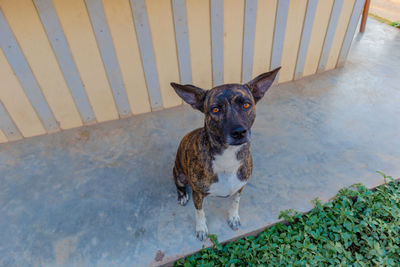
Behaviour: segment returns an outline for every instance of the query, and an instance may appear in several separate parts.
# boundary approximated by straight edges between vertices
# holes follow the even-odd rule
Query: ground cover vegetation
[[[387,182],[383,185],[371,190],[360,184],[342,189],[330,202],[323,204],[318,200],[314,201],[315,207],[309,212],[304,214],[291,210],[283,211],[279,217],[285,220],[268,228],[256,236],[250,236],[222,245],[218,241],[216,235],[209,235],[214,244],[213,248],[204,248],[199,252],[175,262],[175,266],[329,266],[400,266],[400,184],[384,174],[379,172]]]

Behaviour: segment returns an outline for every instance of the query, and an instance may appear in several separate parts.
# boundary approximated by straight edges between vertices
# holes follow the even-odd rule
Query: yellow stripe
[[[66,129],[81,126],[82,122],[79,114],[67,85],[64,79],[52,49],[50,45],[34,5],[32,1],[20,0],[6,1],[8,0],[1,0],[1,5],[5,16],[16,38],[49,105],[57,121],[59,122],[62,129]]]
[[[256,23],[255,41],[254,54],[253,73],[253,77],[254,77],[269,70],[271,57],[272,48],[274,32],[275,16],[276,16],[277,0],[258,0],[258,5]]]
[[[287,25],[286,29],[281,62],[282,68],[280,71],[279,82],[284,82],[292,80],[293,78],[297,60],[297,55],[300,43],[302,31],[303,23],[305,16],[306,9],[307,5],[307,0],[291,0],[290,2],[288,14]]]
[[[224,0],[224,83],[241,83],[242,52],[243,40],[243,34],[244,12],[245,3],[244,0]]]
[[[119,118],[115,104],[97,45],[85,5],[83,0],[53,0],[54,5],[67,40],[71,49],[71,51],[87,93],[90,102],[94,111],[97,121],[100,122]]]
[[[329,23],[330,15],[333,5],[334,0],[324,0],[322,1],[318,1],[318,4],[311,34],[309,46],[307,53],[304,69],[303,76],[310,75],[316,73],[323,45],[325,38],[326,31]]]
[[[330,69],[334,69],[336,66],[337,61],[347,28],[352,12],[355,1],[356,0],[345,0],[342,8],[339,20],[330,52],[326,66],[326,70]]]
[[[212,88],[212,75],[211,52],[210,10],[210,4],[209,0],[191,0],[186,2],[187,6],[187,13],[190,49],[191,60],[192,76],[193,84],[206,89]]]
[[[46,133],[39,118],[30,103],[13,71],[6,58],[2,50],[0,48],[0,79],[1,83],[0,98],[12,119],[21,132],[24,137],[30,137]]]
[[[170,85],[170,82],[179,82],[180,80],[176,46],[172,11],[171,1],[148,0],[146,1],[150,27],[151,31],[158,73],[163,104],[166,108],[179,105],[183,102],[177,95]]]
[[[7,138],[1,129],[0,130],[0,143],[4,143],[9,141],[8,140]]]
[[[142,68],[140,52],[137,41],[130,5],[128,0],[103,0],[104,7],[113,42],[120,67],[131,109],[134,114],[137,114],[151,111],[144,73]]]

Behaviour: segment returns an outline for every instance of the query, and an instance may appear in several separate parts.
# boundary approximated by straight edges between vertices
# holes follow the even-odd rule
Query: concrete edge
[[[226,240],[220,242],[221,245],[225,245],[226,243],[238,240],[238,239],[250,236],[258,235],[259,234],[265,230],[279,223],[288,224],[288,222],[284,220],[277,220],[277,221],[270,223],[267,224],[257,229]],[[159,266],[166,267],[173,266],[174,263],[179,259],[193,255],[199,252],[202,249],[199,249],[194,252],[165,258],[161,261],[157,262],[153,262],[149,265],[152,266]],[[385,183],[380,183],[369,188],[369,190],[373,191],[377,190],[377,188],[388,183],[389,182],[383,182]],[[214,245],[210,242],[206,242],[208,243],[203,247],[205,248],[209,248],[213,246]],[[310,213],[313,208],[305,212],[299,212],[304,215]],[[396,183],[400,183],[400,177],[394,179],[395,184]],[[345,188],[349,188],[353,186],[351,185],[347,187],[342,187]],[[328,202],[332,201],[333,197],[328,201]]]

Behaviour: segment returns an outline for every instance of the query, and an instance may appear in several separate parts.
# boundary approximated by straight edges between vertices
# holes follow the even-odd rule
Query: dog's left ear
[[[177,94],[187,103],[191,105],[194,109],[197,109],[204,113],[204,102],[206,94],[206,91],[202,89],[192,85],[184,85],[173,83],[171,83],[171,85],[174,89]]]
[[[246,84],[250,89],[251,92],[254,98],[256,103],[264,96],[265,92],[269,89],[277,75],[281,67],[279,67],[269,72],[264,73],[258,76]]]

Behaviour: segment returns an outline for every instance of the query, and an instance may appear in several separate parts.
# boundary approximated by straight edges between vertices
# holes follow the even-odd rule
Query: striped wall
[[[224,83],[236,83],[245,82],[257,75],[278,66],[283,66],[277,82],[286,82],[344,65],[365,0],[0,0],[0,142],[12,141],[90,124],[107,121],[179,105],[183,103],[170,86],[169,82],[192,83],[205,89]]]

